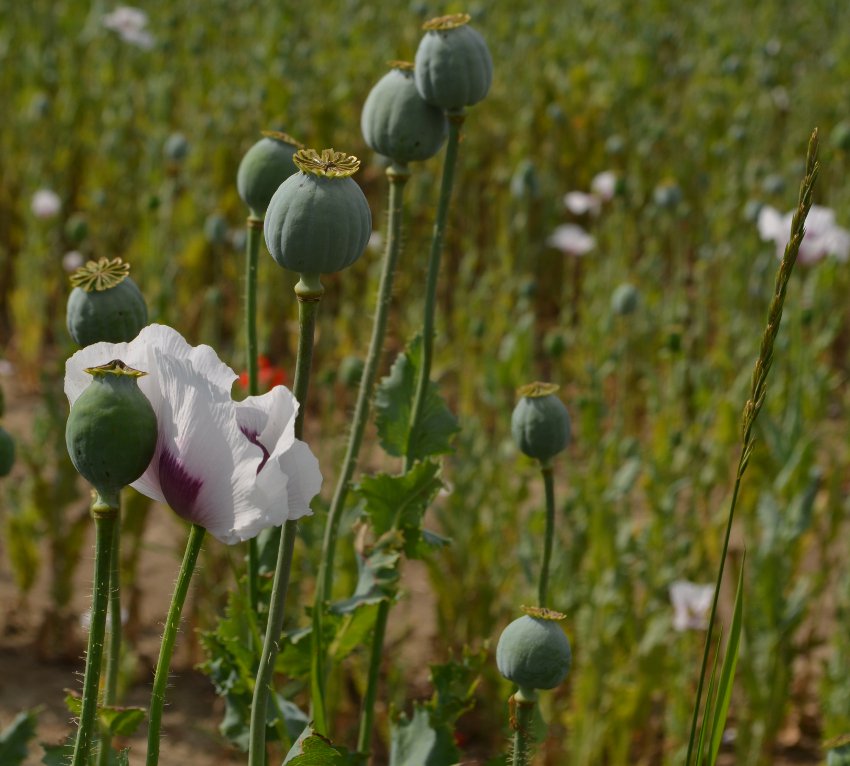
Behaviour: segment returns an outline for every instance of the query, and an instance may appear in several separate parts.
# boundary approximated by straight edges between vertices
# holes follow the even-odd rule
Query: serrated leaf
[[[432,698],[427,704],[433,720],[452,726],[461,715],[473,707],[475,703],[474,694],[479,681],[481,671],[487,660],[487,653],[483,649],[475,653],[465,651],[461,662],[451,661],[441,664],[431,665],[430,676],[434,691]]]
[[[45,766],[68,766],[73,756],[75,741],[75,735],[70,735],[63,743],[55,744],[40,743],[44,751],[42,762]]]
[[[290,750],[283,762],[283,766],[357,766],[358,760],[355,754],[350,753],[344,748],[335,746],[325,737],[315,732],[312,725],[308,725]]]
[[[98,714],[101,722],[114,736],[130,736],[134,733],[145,717],[146,712],[144,708],[138,707],[99,707]]]
[[[376,424],[381,445],[388,454],[398,457],[407,456],[412,460],[417,460],[451,451],[451,438],[460,430],[457,421],[446,405],[433,382],[429,381],[426,391],[426,397],[420,420],[414,433],[410,436],[410,420],[417,379],[417,374],[421,361],[421,337],[417,336],[397,358],[391,368],[389,375],[381,380],[376,390],[375,400]]]
[[[0,763],[4,766],[17,766],[23,763],[27,757],[29,743],[35,735],[39,710],[33,709],[18,714],[15,718],[0,734]]]
[[[428,710],[424,706],[418,704],[414,707],[413,718],[401,717],[391,726],[390,766],[444,766],[458,762],[459,752],[455,746],[452,730],[445,724],[433,722]]]
[[[345,617],[334,641],[329,648],[329,652],[337,664],[347,657],[357,648],[364,645],[368,636],[372,632],[377,615],[377,604],[361,605]]]
[[[404,534],[399,530],[390,530],[376,541],[374,545],[362,553],[357,550],[358,579],[354,594],[349,598],[331,605],[330,612],[341,615],[353,612],[361,606],[376,604],[385,600],[391,600],[395,598],[399,576],[399,562],[405,541]]]
[[[406,474],[398,475],[381,474],[365,477],[354,490],[364,502],[364,513],[370,518],[375,535],[378,539],[392,529],[400,529],[404,535],[404,553],[411,558],[419,557],[422,537],[422,521],[425,511],[443,485],[439,477],[439,465],[428,460],[416,464]]]
[[[78,717],[81,715],[82,705],[82,697],[75,691],[69,689],[65,689],[66,694],[64,700],[66,708],[74,717]]]

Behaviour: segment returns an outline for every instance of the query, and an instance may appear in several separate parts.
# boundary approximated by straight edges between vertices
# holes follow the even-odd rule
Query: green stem
[[[161,723],[170,665],[179,628],[182,611],[206,530],[198,524],[192,524],[167,617],[155,673],[149,715],[148,744],[147,749],[146,766],[157,766],[159,759],[160,737]]]
[[[276,659],[283,626],[285,601],[287,593],[298,521],[291,520],[285,522],[279,545],[265,634],[253,695],[249,737],[249,766],[266,766],[266,725],[268,704]],[[302,438],[313,351],[316,319],[319,303],[324,292],[318,274],[302,273],[295,290],[299,303],[299,340],[295,372],[294,395],[299,404],[299,410],[295,424],[295,438]]]
[[[435,222],[429,258],[423,323],[421,364],[418,373],[417,384],[411,412],[405,461],[405,473],[409,470],[414,461],[412,457],[417,426],[422,416],[430,375],[432,357],[436,304],[436,291],[447,216],[453,185],[461,130],[466,114],[461,110],[448,113],[449,125],[449,132],[443,170],[437,214]]]
[[[397,261],[401,250],[401,229],[403,218],[403,191],[410,174],[407,167],[393,164],[387,171],[389,186],[389,211],[388,232],[370,344],[360,383],[356,406],[347,448],[330,507],[325,529],[313,613],[313,634],[314,638],[311,676],[314,725],[317,731],[327,734],[328,726],[325,699],[326,682],[325,653],[322,641],[322,623],[325,603],[332,595],[334,562],[338,530],[351,479],[353,475],[368,418],[371,398],[383,347]]]
[[[112,541],[112,548],[110,560],[110,585],[108,610],[109,618],[109,627],[103,698],[103,706],[113,706],[117,704],[117,692],[121,649],[122,629],[120,589],[120,535],[121,525],[120,510],[116,510]],[[111,735],[107,727],[102,727],[98,757],[98,766],[108,766],[111,742]]]
[[[364,755],[369,752],[371,741],[374,717],[374,706],[376,700],[382,654],[390,606],[390,601],[386,600],[380,602],[372,639],[367,686],[362,705],[357,750]]]
[[[544,462],[541,467],[544,484],[546,505],[546,525],[543,556],[539,582],[538,606],[547,607],[549,571],[554,536],[555,514],[554,483],[552,465]]]
[[[259,249],[262,236],[263,219],[252,214],[247,218],[246,259],[245,315],[247,351],[248,393],[252,396],[259,394],[258,365],[257,313],[257,278]],[[256,536],[248,542],[248,564],[247,571],[249,604],[256,613],[258,602],[259,555]]]
[[[511,704],[514,709],[511,718],[511,726],[514,731],[512,745],[511,766],[528,766],[531,762],[533,743],[533,734],[532,730],[537,698],[536,690],[520,688],[511,699]]]
[[[93,596],[83,689],[82,708],[71,766],[87,766],[96,714],[110,586],[110,572],[112,564],[112,549],[117,513],[117,498],[114,503],[106,504],[99,495],[92,507],[96,533]]]

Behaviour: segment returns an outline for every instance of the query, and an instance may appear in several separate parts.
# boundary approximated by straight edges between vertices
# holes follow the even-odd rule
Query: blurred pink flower
[[[595,195],[577,191],[568,192],[564,197],[564,204],[567,210],[575,215],[583,215],[589,213],[596,216],[601,210],[601,200]]]
[[[703,585],[693,583],[688,581],[680,580],[672,583],[669,588],[670,599],[674,610],[673,621],[673,628],[678,631],[695,630],[705,630],[708,626],[708,615],[713,600],[714,586],[709,584]]]
[[[63,256],[62,263],[64,270],[68,272],[72,272],[74,271],[85,263],[85,259],[79,251],[73,250],[68,252]]]
[[[104,27],[117,33],[122,40],[145,50],[151,49],[155,43],[155,38],[147,29],[148,17],[142,10],[129,6],[120,6],[103,17],[102,22]]]
[[[608,202],[615,196],[617,184],[617,175],[612,171],[603,171],[595,176],[592,180],[591,185],[591,192],[603,202]]]
[[[31,201],[31,209],[34,215],[38,218],[47,220],[55,217],[61,211],[61,199],[54,191],[47,189],[39,189],[34,194]]]
[[[139,379],[139,386],[154,407],[159,427],[155,454],[147,470],[132,486],[142,494],[169,505],[180,516],[207,529],[217,539],[228,545],[254,537],[264,529],[311,514],[310,501],[320,491],[322,479],[318,463],[307,444],[294,437],[294,421],[299,406],[291,392],[281,385],[261,396],[251,396],[240,402],[232,400],[230,390],[237,376],[209,346],[190,346],[177,331],[162,325],[148,325],[131,343],[95,343],[75,353],[66,363],[65,392],[72,405],[91,381],[85,369],[115,358],[148,374]]]
[[[582,256],[594,249],[596,244],[595,239],[579,226],[572,224],[565,224],[557,227],[547,240],[546,244],[561,251],[567,255]]]
[[[835,213],[831,209],[821,206],[813,205],[806,220],[805,235],[801,244],[798,259],[801,264],[812,265],[830,256],[841,262],[846,262],[850,256],[850,232],[836,224]],[[781,259],[790,236],[793,211],[782,215],[775,209],[766,205],[759,212],[757,224],[761,240],[775,242],[777,257]]]

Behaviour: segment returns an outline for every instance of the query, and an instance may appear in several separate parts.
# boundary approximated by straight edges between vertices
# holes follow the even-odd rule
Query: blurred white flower
[[[39,189],[34,194],[31,201],[31,210],[36,217],[42,219],[50,219],[58,215],[61,209],[61,199],[54,191],[47,189]]]
[[[103,17],[102,22],[104,27],[117,33],[125,41],[147,51],[155,45],[155,39],[147,29],[148,17],[142,10],[129,6],[120,6]]]
[[[708,614],[711,607],[714,591],[714,586],[710,584],[703,585],[681,580],[672,583],[669,588],[670,599],[674,610],[673,621],[673,628],[678,631],[695,630],[705,630],[708,626]]]
[[[582,256],[594,249],[596,244],[595,239],[579,226],[572,224],[564,224],[556,228],[546,241],[547,245],[556,248],[569,255]]]
[[[598,214],[601,208],[601,200],[595,195],[577,191],[568,192],[564,197],[564,204],[567,210],[576,215],[583,215],[589,213],[593,215]]]
[[[806,220],[805,233],[798,256],[798,261],[805,265],[812,265],[830,256],[844,263],[850,258],[850,231],[837,225],[834,211],[826,207],[813,205]],[[775,242],[777,257],[781,259],[790,236],[793,211],[787,213],[783,216],[775,209],[769,206],[763,206],[759,213],[757,223],[759,233],[762,240]]]
[[[78,251],[74,250],[68,252],[63,256],[62,263],[64,270],[70,273],[83,265],[85,261],[84,256]]]
[[[0,359],[0,376],[6,377],[14,374],[15,370],[14,365],[9,361],[5,359]]]
[[[602,201],[605,202],[612,200],[616,193],[617,177],[613,171],[603,171],[595,176],[592,180],[591,185],[591,192]]]
[[[372,250],[379,252],[383,250],[384,246],[384,239],[382,235],[379,231],[372,231],[367,244],[367,247]]]

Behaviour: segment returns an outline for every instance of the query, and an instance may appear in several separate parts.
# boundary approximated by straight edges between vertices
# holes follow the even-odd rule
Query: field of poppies
[[[835,1],[759,3],[743,23],[739,3],[601,0],[399,5],[333,0],[310,7],[231,0],[124,5],[36,0],[4,8],[0,25],[0,169],[0,676],[0,766],[271,765],[394,766],[850,763],[850,573],[847,543],[850,400],[850,110],[850,32]]]

